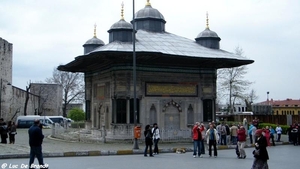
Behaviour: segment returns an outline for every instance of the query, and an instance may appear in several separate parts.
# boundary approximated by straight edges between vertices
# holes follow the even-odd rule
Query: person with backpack
[[[148,148],[149,146],[149,153],[150,157],[154,157],[152,152],[153,138],[152,140],[153,136],[153,135],[149,124],[145,126],[144,137],[145,135],[145,144],[146,146],[144,152],[144,156],[147,157]]]
[[[220,133],[221,137],[220,144],[223,145],[227,145],[226,139],[227,135],[226,127],[225,127],[224,123],[222,123],[220,129]]]
[[[157,154],[159,154],[158,143],[160,139],[160,131],[156,122],[155,124],[154,122],[152,130],[153,136],[154,148],[154,152],[153,150],[154,155]]]

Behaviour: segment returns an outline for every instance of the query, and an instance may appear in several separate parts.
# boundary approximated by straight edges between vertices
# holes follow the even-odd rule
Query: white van
[[[32,126],[34,122],[35,119],[39,119],[41,123],[43,126],[43,127],[47,128],[51,128],[52,124],[54,124],[54,123],[51,119],[46,116],[32,115],[28,115],[26,116],[18,116],[15,123],[16,124],[18,128],[28,128]]]
[[[62,124],[64,124],[64,117],[62,116],[46,116],[49,118],[55,123]]]

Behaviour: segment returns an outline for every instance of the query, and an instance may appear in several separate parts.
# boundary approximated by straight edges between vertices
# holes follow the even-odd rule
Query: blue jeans
[[[154,153],[158,154],[159,153],[158,150],[159,150],[158,147],[158,143],[160,139],[158,138],[159,139],[154,139]]]
[[[227,140],[226,142],[227,138],[226,140],[226,135],[221,135],[221,143],[220,141],[221,145],[227,145]]]
[[[152,145],[149,145],[147,143],[144,151],[144,156],[147,156],[148,146],[149,148],[149,152],[150,156],[153,156],[152,151]]]
[[[233,145],[237,145],[237,137],[235,136],[231,136],[232,143]]]
[[[201,143],[200,142],[202,141],[198,140],[194,140],[194,150],[193,155],[197,155],[197,151],[198,152],[198,156],[202,155],[201,154]]]
[[[43,159],[42,148],[41,146],[36,146],[38,147],[33,146],[32,145],[30,149],[30,153],[29,168],[34,162],[35,157],[37,157],[39,164],[40,165],[44,165]]]
[[[200,142],[201,150],[201,154],[205,154],[205,151],[204,140],[201,140]]]

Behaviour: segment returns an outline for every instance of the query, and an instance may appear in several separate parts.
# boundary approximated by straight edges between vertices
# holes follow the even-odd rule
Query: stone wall
[[[0,88],[0,117],[6,119],[7,117],[6,113],[11,111],[9,109],[11,103],[11,99],[12,99],[11,95],[12,73],[12,57],[13,45],[4,39],[3,40],[0,36],[0,81],[1,79]]]
[[[40,102],[39,100],[40,106],[38,109],[38,111],[40,115],[51,116],[62,116],[62,86],[58,84],[35,83],[34,83],[31,83],[31,85],[30,92],[36,95],[40,96]]]

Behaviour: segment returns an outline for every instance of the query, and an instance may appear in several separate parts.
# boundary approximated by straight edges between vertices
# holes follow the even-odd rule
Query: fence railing
[[[105,129],[104,127],[101,129],[95,129],[89,130],[77,128],[78,129],[71,128],[67,128],[67,129],[59,125],[55,125],[52,129],[52,136],[58,138],[70,141],[91,142],[107,142],[130,141],[130,143],[133,139],[133,129],[125,128],[121,127],[123,128]],[[191,141],[191,131],[190,129],[182,130],[173,130],[175,129],[169,130],[162,130],[161,128],[160,133],[160,141],[165,142],[182,142]],[[142,130],[141,133],[141,137],[139,141],[143,142],[145,138]]]

